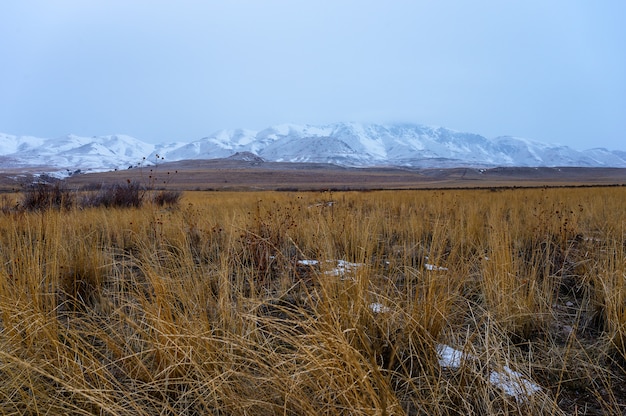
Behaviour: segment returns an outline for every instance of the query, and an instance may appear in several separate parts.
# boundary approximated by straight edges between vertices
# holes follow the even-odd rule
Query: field
[[[248,190],[304,191],[317,190],[365,190],[514,187],[626,185],[626,168],[543,167],[539,168],[525,167],[475,168],[411,168],[389,167],[352,168],[335,165],[308,163],[267,162],[225,159],[191,160],[175,162],[151,161],[157,165],[148,165],[115,171],[72,175],[66,181],[71,188],[88,189],[123,182],[128,179],[159,188],[209,191],[214,190],[237,191]],[[9,192],[19,190],[44,168],[0,169],[0,192]]]
[[[32,210],[15,208],[19,194],[6,194],[0,218],[0,414],[204,415],[463,415],[522,414],[623,415],[626,405],[626,187],[595,187],[576,188],[405,190],[401,191],[217,192],[186,191],[178,205],[147,204],[134,208],[74,207]]]

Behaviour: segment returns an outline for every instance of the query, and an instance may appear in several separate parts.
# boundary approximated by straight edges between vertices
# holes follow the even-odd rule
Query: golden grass
[[[24,213],[8,210],[0,216],[0,414],[214,414],[218,415],[457,414],[622,414],[626,409],[626,271],[625,188],[411,191],[349,193],[187,192],[178,208],[91,209]],[[493,381],[513,372],[539,386],[542,390],[514,397]],[[441,347],[452,346],[463,359],[455,366],[441,362]]]

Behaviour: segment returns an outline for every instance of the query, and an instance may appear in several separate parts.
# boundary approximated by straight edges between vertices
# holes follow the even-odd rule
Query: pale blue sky
[[[626,0],[484,0],[392,1],[348,0],[222,0],[3,0],[0,4],[0,133],[54,137],[69,133],[91,135],[122,133],[155,143],[196,140],[222,128],[260,129],[279,123],[322,124],[343,121],[386,123],[398,121],[442,126],[489,136],[512,135],[581,148],[601,147],[626,150]]]

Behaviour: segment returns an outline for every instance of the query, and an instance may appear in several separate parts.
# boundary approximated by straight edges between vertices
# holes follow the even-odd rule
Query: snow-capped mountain
[[[221,130],[201,139],[185,143],[153,145],[128,136],[118,135],[91,137],[67,136],[51,139],[0,134],[0,167],[23,167],[32,166],[73,170],[108,170],[153,163],[158,160],[173,161],[192,159],[226,158],[236,154],[252,154],[269,161],[331,163],[349,166],[395,166],[420,167],[483,166],[549,166],[626,167],[626,152],[599,148],[580,152],[565,146],[550,145],[527,139],[506,136],[489,139],[477,134],[459,132],[444,128],[410,124],[379,124],[337,123],[323,126],[285,124],[271,127],[257,132],[243,129]]]
[[[18,137],[0,133],[0,168],[27,167],[39,167],[43,169],[72,169],[111,170],[136,164],[154,151],[155,146],[125,135],[115,135],[92,137],[82,137],[74,135],[69,135],[54,139],[29,137],[24,136]]]

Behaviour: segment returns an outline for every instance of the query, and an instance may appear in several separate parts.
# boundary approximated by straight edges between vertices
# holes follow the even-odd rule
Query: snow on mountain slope
[[[86,137],[71,135],[50,139],[0,134],[0,169],[4,166],[48,166],[59,169],[106,170],[153,163],[159,158],[168,161],[223,158],[239,153],[259,156],[268,161],[312,162],[331,163],[349,166],[393,166],[432,167],[469,166],[581,166],[626,167],[626,152],[595,148],[581,153],[566,146],[550,145],[523,138],[504,136],[491,139],[475,134],[456,131],[444,128],[411,124],[385,124],[337,123],[323,126],[284,124],[270,127],[258,132],[243,129],[221,130],[199,140],[158,145],[149,144],[129,136],[117,135]]]
[[[595,149],[590,149],[584,152],[586,162],[589,161],[589,166],[605,166],[609,167],[618,166],[626,159],[626,151],[610,151],[604,148],[593,148]]]
[[[250,151],[256,154],[257,143],[255,143],[256,132],[250,130],[240,129],[233,130],[220,130],[207,137],[188,143],[182,143],[157,146],[148,159],[153,160],[157,153],[167,161],[191,159],[207,159],[224,158],[238,152]]]
[[[0,133],[0,155],[6,155],[11,154],[22,151],[26,151],[31,148],[35,148],[42,145],[46,139],[27,136],[16,136]]]
[[[14,166],[46,166],[59,169],[108,170],[123,168],[140,163],[144,157],[152,153],[154,145],[142,142],[132,137],[123,135],[114,135],[94,137],[85,137],[70,135],[52,139],[48,138],[20,137],[0,134],[0,156],[5,156],[14,161]]]

